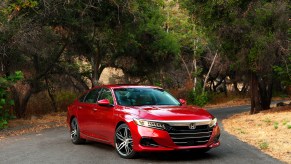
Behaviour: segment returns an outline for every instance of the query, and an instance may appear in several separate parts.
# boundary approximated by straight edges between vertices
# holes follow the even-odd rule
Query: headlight
[[[139,119],[134,119],[134,121],[137,125],[147,127],[159,129],[165,130],[166,128],[166,127],[164,123],[151,121]]]
[[[213,118],[210,123],[209,126],[211,127],[215,126],[217,122],[217,118]]]

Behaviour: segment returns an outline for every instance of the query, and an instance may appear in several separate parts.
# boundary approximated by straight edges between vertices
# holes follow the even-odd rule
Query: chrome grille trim
[[[211,136],[209,134],[208,136],[194,137],[182,137],[180,138],[172,137],[173,140],[177,140],[176,139],[178,140],[183,139],[192,139],[203,138],[207,138]]]
[[[171,127],[167,130],[172,140],[176,145],[181,146],[194,146],[203,145],[207,143],[209,141],[213,131],[213,128],[203,125],[199,125],[195,128],[197,129],[189,129],[188,125],[183,127],[179,126],[169,126]]]

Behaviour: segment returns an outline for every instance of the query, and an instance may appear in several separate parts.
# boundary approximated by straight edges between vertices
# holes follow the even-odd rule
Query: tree
[[[236,1],[238,0],[222,1],[218,0],[214,1],[193,1],[183,0],[182,3],[198,21],[201,26],[205,27],[207,34],[213,36],[212,42],[219,45],[219,51],[230,59],[232,63],[229,68],[238,72],[247,72],[250,81],[251,103],[251,114],[257,113],[261,110],[270,108],[272,93],[273,66],[280,62],[277,57],[282,54],[286,55],[283,50],[287,49],[288,44],[287,41],[288,17],[288,3],[286,0],[274,1]]]
[[[162,63],[166,61],[173,61],[179,49],[176,40],[163,30],[162,25],[164,20],[160,12],[162,1],[147,1],[143,0],[133,1],[93,1],[89,0],[79,1],[39,0],[30,0],[26,1],[6,1],[1,4],[1,27],[0,45],[3,51],[1,61],[4,73],[9,74],[15,70],[22,70],[25,76],[23,82],[25,90],[17,88],[16,86],[10,86],[14,96],[16,113],[19,118],[25,116],[27,103],[32,95],[40,92],[47,91],[55,109],[54,90],[54,85],[63,86],[64,83],[75,86],[80,90],[88,88],[96,85],[102,71],[106,67],[111,67],[122,68],[127,74],[140,77],[148,75],[157,71],[163,66]],[[90,67],[83,69],[84,63]],[[55,80],[57,79],[66,79],[65,81]],[[90,81],[91,85],[87,83]]]

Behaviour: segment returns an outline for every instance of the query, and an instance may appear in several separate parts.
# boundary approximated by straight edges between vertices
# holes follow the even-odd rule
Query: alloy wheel
[[[71,123],[71,138],[73,142],[77,140],[78,136],[77,132],[78,128],[78,125],[76,119],[73,119]]]
[[[70,126],[71,132],[70,137],[71,135],[71,141],[75,144],[81,144],[85,142],[86,140],[81,138],[80,135],[80,131],[78,123],[77,118],[73,118],[71,122],[71,128]]]
[[[123,124],[117,128],[115,135],[115,144],[116,150],[121,157],[126,158],[132,158],[135,154],[135,152],[133,150],[133,142],[132,137],[130,131],[130,130],[127,125]]]

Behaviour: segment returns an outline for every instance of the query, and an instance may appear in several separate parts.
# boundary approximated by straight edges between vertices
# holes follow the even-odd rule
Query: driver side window
[[[97,101],[97,99],[100,93],[101,89],[99,88],[97,89],[91,90],[86,96],[84,100],[84,102],[89,103],[96,103]]]
[[[110,103],[110,104],[114,104],[114,103],[111,91],[107,88],[103,88],[101,93],[98,99],[98,101],[104,99],[108,99]]]

